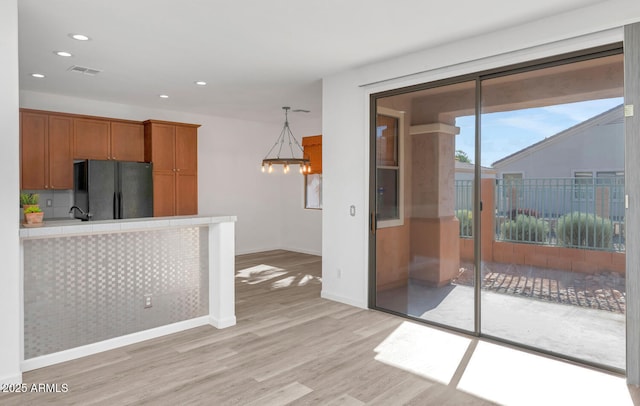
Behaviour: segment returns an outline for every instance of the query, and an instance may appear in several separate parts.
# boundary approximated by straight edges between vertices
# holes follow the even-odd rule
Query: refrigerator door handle
[[[113,218],[116,219],[118,218],[118,200],[117,193],[114,193],[113,196]]]
[[[118,192],[118,214],[118,219],[122,219],[122,218],[124,211],[123,204],[122,193],[120,192]]]

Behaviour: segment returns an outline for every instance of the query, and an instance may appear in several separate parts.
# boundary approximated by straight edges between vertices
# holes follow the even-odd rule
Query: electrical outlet
[[[151,308],[152,306],[152,296],[150,295],[145,295],[144,298],[144,308]]]
[[[46,199],[46,207],[52,207],[52,199]]]

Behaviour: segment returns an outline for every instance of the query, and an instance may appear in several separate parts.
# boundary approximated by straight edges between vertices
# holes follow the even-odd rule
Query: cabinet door
[[[151,129],[151,160],[153,164],[153,168],[154,172],[161,171],[175,173],[175,126],[171,125],[158,124],[154,123]]]
[[[175,197],[176,187],[175,174],[172,172],[169,173],[165,172],[154,172],[153,175],[153,207],[154,217],[163,216],[171,216],[175,215]]]
[[[48,184],[51,189],[73,189],[73,167],[72,144],[72,119],[68,117],[50,115],[48,122],[49,127],[48,134],[48,154],[49,158],[48,163],[49,175]]]
[[[127,161],[144,162],[144,127],[142,124],[120,123],[116,121],[111,121],[111,158],[120,161]]]
[[[40,190],[45,189],[46,183],[47,152],[48,122],[48,116],[44,114],[30,113],[21,113],[21,189],[34,190]]]
[[[109,140],[110,130],[110,122],[105,120],[85,119],[74,119],[74,159],[89,159],[106,160],[110,159],[110,144]]]
[[[198,198],[197,175],[186,175],[181,172],[176,175],[176,215],[198,215]]]
[[[176,126],[176,170],[182,174],[195,175],[197,172],[197,128],[191,127]]]

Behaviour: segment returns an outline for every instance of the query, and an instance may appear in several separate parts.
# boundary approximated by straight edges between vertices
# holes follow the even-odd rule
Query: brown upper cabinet
[[[74,118],[74,158],[81,159],[114,160],[144,162],[144,130],[142,124],[89,118]]]
[[[144,126],[140,123],[131,123],[111,121],[111,135],[110,142],[111,158],[115,160],[145,162],[144,143]]]
[[[308,136],[302,138],[302,145],[304,149],[304,154],[305,158],[309,159],[311,168],[309,174],[322,174],[322,135],[317,135],[315,136]]]
[[[145,123],[145,160],[153,163],[154,193],[154,216],[190,215],[198,213],[197,168],[197,129],[199,125],[176,123],[149,120]]]
[[[21,121],[21,189],[32,190],[55,189],[73,189],[72,126],[72,121],[71,117],[35,112],[24,111],[20,113]]]

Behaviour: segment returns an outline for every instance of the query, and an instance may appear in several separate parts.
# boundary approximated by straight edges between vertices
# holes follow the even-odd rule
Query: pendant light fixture
[[[304,157],[304,151],[302,147],[295,137],[290,129],[288,121],[288,112],[291,107],[281,107],[285,112],[285,120],[283,128],[275,143],[262,161],[262,172],[272,173],[274,169],[273,165],[283,165],[283,172],[287,174],[290,170],[290,165],[299,165],[299,172],[303,174],[310,172],[311,168],[310,161]],[[300,158],[296,157],[294,150],[300,150]],[[290,156],[286,158],[287,150],[288,149]],[[271,155],[276,149],[278,151],[273,155]],[[280,155],[283,153],[284,148],[284,157]]]

